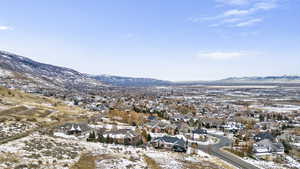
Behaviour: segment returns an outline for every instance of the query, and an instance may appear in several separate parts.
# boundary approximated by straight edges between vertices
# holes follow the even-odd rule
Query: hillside
[[[42,88],[62,90],[71,89],[78,90],[78,91],[95,88],[101,87],[105,86],[102,83],[94,79],[90,78],[86,75],[72,69],[61,67],[51,65],[37,62],[22,56],[2,51],[0,51],[0,81],[4,86],[22,88],[26,90],[33,90],[37,88]]]
[[[171,85],[172,82],[148,78],[137,78],[116,76],[102,75],[90,75],[82,73],[72,69],[37,62],[28,58],[18,55],[4,51],[0,51],[0,80],[1,84],[9,88],[14,87],[21,88],[28,91],[35,90],[38,88],[42,88],[60,90],[70,90],[70,89],[79,91],[88,90],[96,90],[100,88],[112,85],[112,86],[116,86],[131,87],[129,86],[140,87],[152,86]]]

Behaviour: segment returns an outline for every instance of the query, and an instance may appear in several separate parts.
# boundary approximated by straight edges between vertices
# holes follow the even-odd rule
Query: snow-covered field
[[[176,159],[181,157],[177,156],[173,156],[172,157],[171,152],[148,152],[150,153],[146,153],[146,155],[155,160],[162,168],[171,169],[179,169],[183,168],[182,164],[178,161]]]
[[[246,161],[260,168],[265,169],[289,169],[291,168],[296,169],[300,169],[300,163],[299,163],[289,156],[286,156],[285,158],[287,162],[284,165],[270,161],[257,160],[246,158],[248,159],[243,159]]]
[[[224,132],[217,130],[213,129],[209,129],[208,131],[207,129],[207,133],[212,134],[220,135],[224,135]]]
[[[0,68],[0,76],[6,78],[4,77],[9,77],[13,75],[11,72]]]
[[[220,165],[221,164],[216,165],[216,163],[215,158],[208,155],[204,153],[199,152],[199,154],[195,155],[182,154],[164,151],[151,151],[144,154],[154,160],[160,167],[160,168],[171,169],[187,169],[185,168],[194,169],[203,168],[218,169],[225,168]]]
[[[19,134],[25,133],[26,132],[32,129],[37,127],[38,126],[34,123],[26,122],[1,122],[0,125],[0,140],[15,136]]]
[[[13,168],[23,166],[30,168],[65,169],[69,168],[79,161],[81,155],[87,153],[95,159],[96,168],[102,169],[103,168],[108,168],[125,169],[129,168],[140,169],[146,169],[148,164],[144,157],[146,156],[152,159],[159,167],[169,169],[199,168],[197,166],[212,168],[221,168],[214,157],[212,157],[200,151],[197,155],[192,155],[161,150],[157,150],[153,148],[141,148],[130,146],[117,145],[111,144],[95,143],[77,140],[70,138],[60,138],[43,135],[37,132],[36,132],[28,136],[5,144],[0,145],[0,168]],[[61,137],[61,135],[56,133],[56,135]]]
[[[287,156],[285,157],[288,162],[287,161],[287,165],[288,167],[300,169],[300,163],[295,160],[291,157],[289,156]]]
[[[256,108],[264,110],[270,112],[283,112],[287,113],[289,112],[298,111],[300,110],[300,106],[292,105],[282,105],[270,106],[254,105],[249,106],[252,108]]]

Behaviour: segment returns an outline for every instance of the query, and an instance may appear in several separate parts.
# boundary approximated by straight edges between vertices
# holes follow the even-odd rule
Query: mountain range
[[[117,86],[123,86],[127,87],[130,86],[137,87],[162,86],[168,86],[174,84],[174,82],[161,80],[150,78],[142,78],[124,77],[120,76],[104,75],[90,75],[89,77],[105,83]]]
[[[79,72],[70,68],[66,68],[38,62],[25,57],[8,52],[0,51],[0,81],[2,85],[10,86],[17,86],[36,87],[58,89],[64,89],[68,90],[72,89],[77,90],[82,90],[95,89],[112,86],[135,87],[163,86],[176,85],[186,85],[209,84],[228,84],[239,83],[243,84],[256,83],[260,84],[265,83],[300,83],[300,76],[277,76],[255,77],[233,77],[225,79],[213,81],[201,81],[179,82],[174,82],[148,78],[139,78],[104,75],[91,75]]]
[[[139,78],[125,77],[105,75],[91,75],[79,72],[75,70],[71,69],[38,62],[25,57],[8,52],[4,51],[0,51],[0,83],[15,86],[20,86],[24,85],[37,87],[59,89],[74,89],[78,90],[112,86],[134,86],[134,87],[170,85],[172,84],[172,82],[148,78]]]
[[[256,77],[233,77],[221,80],[220,81],[220,82],[227,83],[300,83],[300,76],[291,76],[285,75],[283,76],[274,76]]]

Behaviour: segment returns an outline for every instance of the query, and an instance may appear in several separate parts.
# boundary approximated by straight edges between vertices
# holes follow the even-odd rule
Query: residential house
[[[190,127],[186,122],[180,122],[176,124],[176,134],[183,134],[190,133],[192,129]]]
[[[264,139],[257,142],[253,145],[253,153],[258,156],[266,156],[274,154],[284,154],[284,147],[282,143],[276,142],[272,142],[272,141],[268,139]]]
[[[258,134],[254,136],[254,140],[257,142],[261,141],[262,140],[267,139],[271,141],[275,140],[274,139],[273,135],[271,133],[267,132],[260,132],[262,133],[258,133]]]
[[[182,139],[177,138],[177,137],[164,136],[162,137],[158,137],[151,141],[151,144],[156,148],[160,148],[172,150],[178,152],[186,152],[187,148],[187,146],[186,141],[185,141]]]
[[[106,141],[108,142],[120,144],[131,145],[137,145],[141,143],[142,139],[141,135],[135,131],[128,129],[117,129],[119,130],[114,130],[108,131],[103,133],[103,138],[107,139]]]
[[[175,135],[176,127],[174,124],[169,123],[165,121],[150,121],[145,124],[145,127],[148,132],[157,133],[166,133],[171,135]]]
[[[235,133],[240,130],[244,128],[244,124],[243,126],[241,123],[230,121],[220,127],[224,128],[225,131],[227,131]]]
[[[193,130],[192,133],[193,135],[192,136],[193,140],[206,140],[207,138],[207,130],[203,129],[195,129],[197,130]]]
[[[88,132],[92,129],[87,125],[89,124],[83,123],[64,123],[66,124],[57,127],[56,130],[58,132],[62,132],[69,135],[80,135]]]

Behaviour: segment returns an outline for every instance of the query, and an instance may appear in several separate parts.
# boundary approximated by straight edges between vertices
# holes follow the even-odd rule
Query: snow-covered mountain
[[[99,75],[93,76],[95,75],[90,75],[90,77],[105,83],[110,84],[116,86],[123,86],[128,87],[132,86],[135,87],[139,87],[144,86],[142,87],[153,86],[159,86],[172,85],[173,83],[169,81],[160,80],[149,78],[142,78],[124,77],[119,76],[103,75]]]
[[[19,86],[20,87],[25,87],[23,86],[32,87],[46,88],[57,89],[76,89],[76,90],[93,88],[102,87],[104,84],[79,72],[68,68],[60,67],[42,63],[37,62],[25,57],[3,51],[0,51],[0,76],[1,84],[11,87]]]
[[[286,76],[274,76],[256,77],[233,77],[221,80],[217,81],[219,82],[230,83],[300,83],[300,76],[290,76],[284,75]]]
[[[159,80],[148,78],[136,78],[115,76],[105,75],[90,75],[82,73],[72,69],[37,62],[28,58],[4,51],[0,51],[0,84],[8,87],[29,88],[39,88],[62,89],[72,89],[81,90],[92,89],[96,89],[100,87],[111,86],[132,86],[136,87],[147,86],[154,86],[169,85],[173,83],[167,81]]]

